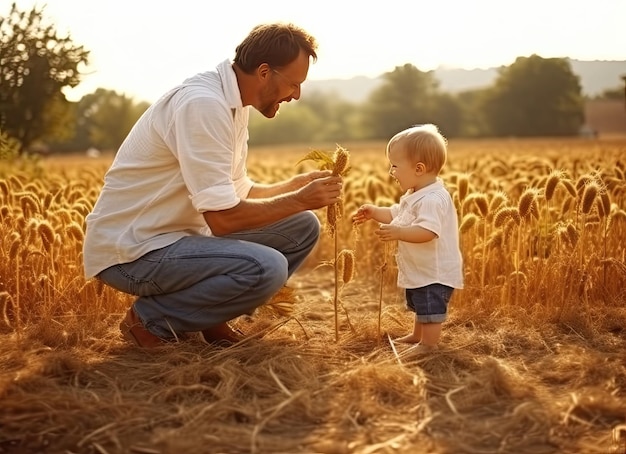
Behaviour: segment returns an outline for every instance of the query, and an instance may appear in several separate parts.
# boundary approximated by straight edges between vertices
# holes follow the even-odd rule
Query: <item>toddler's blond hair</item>
[[[394,135],[387,144],[386,153],[388,157],[390,147],[394,146],[405,152],[407,157],[415,163],[421,162],[425,165],[428,172],[439,174],[445,164],[447,157],[447,140],[440,132],[437,126],[433,124],[424,124],[410,127]]]

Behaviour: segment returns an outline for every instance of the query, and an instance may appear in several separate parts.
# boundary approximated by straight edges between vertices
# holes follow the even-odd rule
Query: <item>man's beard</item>
[[[261,108],[257,110],[267,118],[272,118],[276,116],[280,111],[276,109],[276,105],[280,105],[281,99],[276,99],[276,91],[272,88],[261,94]]]

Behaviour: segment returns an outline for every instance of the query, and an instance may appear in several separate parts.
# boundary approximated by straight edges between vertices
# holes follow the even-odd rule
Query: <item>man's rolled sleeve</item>
[[[248,197],[248,195],[254,184],[254,183],[247,175],[233,181],[235,188],[236,194],[239,198],[244,199]]]
[[[198,212],[202,213],[206,211],[218,211],[232,208],[238,204],[241,200],[235,192],[234,186],[230,184],[224,185],[216,185],[201,191],[190,197],[192,203],[194,207]]]

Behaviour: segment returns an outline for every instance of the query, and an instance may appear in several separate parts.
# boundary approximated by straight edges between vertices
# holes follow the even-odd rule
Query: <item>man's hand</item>
[[[216,236],[222,236],[239,231],[262,227],[304,210],[313,210],[327,206],[340,201],[342,190],[342,178],[338,176],[329,176],[330,172],[312,172],[308,174],[308,182],[300,189],[281,192],[277,195],[271,197],[266,194],[277,191],[271,189],[252,187],[256,197],[240,200],[239,204],[230,209],[215,211],[207,211],[203,213],[204,218],[212,233]],[[264,192],[266,198],[259,198]],[[289,184],[293,184],[293,180],[289,180]],[[283,189],[287,188],[283,185]]]
[[[332,172],[329,170],[316,170],[296,175],[291,178],[291,183],[293,186],[293,190],[297,190],[303,187],[317,179],[323,178],[331,176]]]
[[[341,201],[342,179],[340,176],[318,176],[297,191],[298,198],[308,209],[313,210],[327,206]],[[302,175],[320,175],[320,172],[312,172],[309,174]],[[329,175],[330,172],[322,171],[322,175]]]

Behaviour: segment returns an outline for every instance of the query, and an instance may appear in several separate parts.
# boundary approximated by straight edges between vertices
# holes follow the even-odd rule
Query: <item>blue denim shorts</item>
[[[454,289],[448,286],[440,284],[431,284],[423,287],[411,289],[406,289],[406,296],[407,308],[411,311],[416,313],[417,321],[421,323],[441,323],[445,321],[447,317],[447,308]]]

